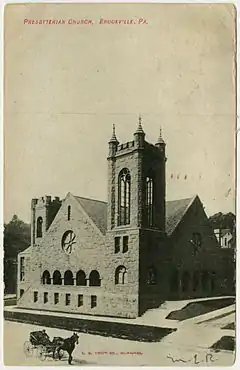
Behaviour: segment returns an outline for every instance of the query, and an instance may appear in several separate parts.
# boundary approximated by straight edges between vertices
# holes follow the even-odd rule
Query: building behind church
[[[170,201],[165,200],[166,186],[165,170],[166,160],[165,150],[166,146],[161,134],[155,145],[146,141],[140,119],[139,124],[131,142],[119,143],[114,130],[109,142],[108,169],[108,202],[89,199],[68,193],[65,199],[53,198],[46,196],[31,201],[31,246],[18,255],[18,306],[24,308],[98,315],[134,318],[142,314],[148,309],[157,307],[166,300],[172,300],[233,294],[233,261],[231,251],[223,253],[208,220],[199,197]]]

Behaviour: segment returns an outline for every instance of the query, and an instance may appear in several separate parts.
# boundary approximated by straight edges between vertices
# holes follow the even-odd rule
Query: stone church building
[[[147,309],[158,307],[163,301],[229,294],[232,290],[232,260],[230,254],[222,254],[215,235],[210,225],[199,197],[170,201],[165,200],[166,181],[165,176],[165,143],[160,135],[155,145],[146,141],[140,118],[139,123],[132,141],[121,144],[117,140],[114,129],[109,145],[108,168],[108,203],[69,194],[62,200],[48,196],[31,200],[31,246],[18,255],[18,306],[31,309],[134,318],[144,313]]]

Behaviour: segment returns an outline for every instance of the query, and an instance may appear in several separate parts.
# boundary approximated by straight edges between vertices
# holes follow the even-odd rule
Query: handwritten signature
[[[169,358],[174,363],[178,362],[185,363],[192,363],[197,365],[201,363],[211,363],[216,361],[216,359],[214,359],[213,354],[209,353],[206,353],[203,359],[199,359],[197,354],[195,354],[194,353],[193,358],[186,360],[182,358],[174,358],[173,356],[169,355],[166,357]]]

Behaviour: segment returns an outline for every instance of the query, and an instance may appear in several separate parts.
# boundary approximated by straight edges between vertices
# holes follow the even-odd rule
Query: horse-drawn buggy
[[[65,351],[69,354],[68,363],[71,364],[72,358],[72,353],[75,347],[75,343],[78,344],[78,340],[79,336],[75,333],[70,337],[65,339],[60,337],[54,337],[52,341],[50,339],[45,330],[41,330],[43,331],[31,332],[30,335],[29,340],[24,343],[24,352],[27,357],[35,356],[41,360],[45,360],[47,356],[51,356],[54,360],[55,359],[61,360],[63,356]]]

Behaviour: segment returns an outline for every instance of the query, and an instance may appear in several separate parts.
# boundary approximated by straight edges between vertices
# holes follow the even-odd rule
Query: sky
[[[230,4],[193,4],[189,5],[137,4],[12,4],[5,6],[4,44],[4,221],[8,222],[15,213],[26,222],[30,221],[30,199],[46,195],[65,197],[69,191],[75,195],[107,201],[107,166],[108,144],[114,123],[119,142],[132,141],[140,113],[147,141],[156,143],[160,127],[166,144],[167,162],[167,199],[172,200],[199,195],[209,216],[217,212],[235,212],[235,182],[234,169],[236,112],[235,81],[235,18],[234,7]],[[64,19],[66,24],[24,24],[24,19],[31,20]],[[137,24],[99,24],[100,18],[107,20],[134,20]],[[90,25],[68,24],[69,20],[80,20],[86,18],[93,21]],[[138,24],[140,18],[144,18],[147,22]]]

